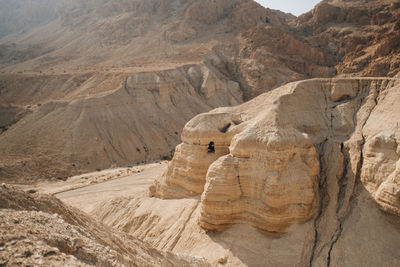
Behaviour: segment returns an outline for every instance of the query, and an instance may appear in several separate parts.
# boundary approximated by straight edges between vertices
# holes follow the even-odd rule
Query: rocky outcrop
[[[199,195],[203,192],[204,182],[204,178],[210,165],[220,157],[229,153],[229,145],[235,131],[240,127],[241,120],[240,116],[228,113],[211,113],[197,116],[188,123],[184,129],[182,136],[183,143],[177,146],[175,150],[175,156],[170,164],[171,166],[165,174],[164,179],[160,180],[151,191],[156,195],[165,198],[183,197]]]
[[[398,90],[390,90],[380,96],[379,103],[372,113],[364,128],[364,133],[366,142],[363,151],[363,165],[361,175],[361,180],[364,186],[383,210],[394,215],[400,216],[400,144],[400,108],[397,104],[400,98],[400,94]]]
[[[387,212],[400,216],[400,191],[399,170],[399,151],[398,147],[399,141],[398,132],[388,130],[379,133],[369,138],[364,149],[364,162],[361,177],[362,182],[374,198],[381,208]]]
[[[290,225],[306,221],[317,215],[316,227],[328,232],[330,228],[318,224],[326,222],[326,217],[342,220],[347,212],[356,181],[361,172],[377,173],[379,166],[375,168],[365,158],[363,168],[363,145],[368,123],[377,112],[375,100],[385,92],[395,92],[398,87],[393,87],[396,79],[340,79],[312,80],[289,84],[271,92],[262,95],[244,104],[231,108],[221,108],[197,116],[186,125],[182,133],[183,144],[179,145],[166,173],[150,188],[150,195],[165,198],[180,198],[201,195],[199,224],[204,228],[210,230],[223,230],[235,223],[247,222],[259,229],[269,232],[282,233],[287,232]],[[377,178],[379,184],[367,185],[378,192],[377,203],[390,202],[384,209],[389,210],[398,205],[398,195],[395,167],[398,157],[390,156],[397,151],[391,142],[388,146],[394,148],[390,155],[378,157],[392,168],[382,168],[383,173],[379,174],[386,179],[388,173],[393,173],[379,190],[382,178]],[[364,150],[371,146],[368,138]],[[361,174],[363,182],[368,180]],[[394,159],[388,162],[388,157]]]
[[[86,215],[76,209],[66,206],[56,198],[31,192],[29,194],[3,184],[0,189],[0,263],[4,266],[27,265],[59,265],[82,266],[117,266],[121,265],[138,266],[210,266],[202,259],[186,256],[178,256],[174,254],[157,250],[142,242],[125,234],[111,229],[95,222]]]
[[[315,45],[322,48],[327,56],[336,59],[334,64],[338,74],[346,75],[369,76],[394,76],[399,70],[400,63],[399,52],[399,47],[400,37],[399,32],[400,6],[398,1],[393,0],[377,1],[338,1],[328,0],[320,3],[311,11],[301,16],[296,20],[293,23],[298,31],[302,32],[306,39]]]

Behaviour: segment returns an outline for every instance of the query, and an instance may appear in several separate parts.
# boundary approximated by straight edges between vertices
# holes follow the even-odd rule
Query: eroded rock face
[[[399,20],[400,12],[400,6],[399,2],[395,0],[375,1],[342,1],[328,0],[320,3],[311,11],[300,16],[296,19],[296,27],[298,31],[305,33],[311,42],[316,42],[318,47],[323,47],[325,55],[332,55],[336,62],[334,63],[337,74],[355,74],[358,76],[393,76],[398,72],[399,62],[399,48],[400,36],[399,32],[400,26]],[[334,40],[334,46],[331,40]],[[353,26],[347,27],[352,24]]]
[[[254,150],[234,149],[241,146],[245,147],[253,141],[249,138],[235,139],[231,147],[231,154],[219,158],[209,167],[203,194],[200,224],[203,228],[211,230],[221,230],[236,222],[248,222],[260,229],[272,232],[283,232],[287,226],[292,223],[306,221],[314,211],[317,188],[317,177],[319,169],[318,157],[310,139],[295,131],[289,133],[279,132],[268,134],[265,141],[256,146]]]
[[[385,211],[395,215],[400,216],[400,108],[398,104],[400,97],[398,90],[390,90],[381,96],[380,102],[376,108],[372,113],[365,127],[365,134],[366,142],[363,150],[364,160],[361,175],[361,180],[363,184],[381,208]]]
[[[384,131],[368,139],[363,153],[365,153],[361,179],[367,189],[372,195],[381,208],[386,211],[400,216],[400,151],[399,142],[400,144],[400,137],[398,132],[388,131]]]
[[[317,216],[323,218],[332,216],[340,221],[348,209],[348,202],[353,192],[356,179],[362,169],[363,177],[369,172],[374,174],[369,179],[363,178],[368,189],[377,191],[375,199],[383,209],[390,212],[397,207],[399,190],[396,186],[396,164],[399,158],[395,134],[385,139],[390,143],[383,148],[391,154],[381,156],[382,161],[365,158],[363,167],[361,152],[365,137],[363,127],[376,105],[375,99],[386,91],[393,91],[395,79],[367,79],[318,79],[289,84],[278,89],[264,94],[244,104],[231,108],[221,108],[197,116],[186,125],[182,134],[183,143],[179,145],[166,173],[150,188],[150,195],[165,198],[183,198],[201,195],[200,217],[199,222],[202,227],[209,230],[222,230],[235,223],[249,223],[257,228],[268,232],[283,233],[288,231],[290,225],[306,221],[314,216],[318,209],[321,213]],[[367,141],[364,151],[376,146],[371,136]],[[323,226],[325,219],[321,219],[316,223],[327,230],[331,226]],[[210,152],[210,144],[214,145],[214,150]],[[381,173],[379,169],[380,164],[384,164]]]
[[[233,135],[240,127],[241,117],[230,113],[212,113],[210,114],[204,114],[197,116],[186,124],[182,134],[183,143],[177,146],[175,151],[175,155],[167,171],[164,175],[164,178],[156,182],[154,186],[150,188],[150,194],[164,198],[179,198],[198,195],[202,193],[205,181],[204,179],[207,173],[209,166],[220,157],[229,153],[229,145]]]

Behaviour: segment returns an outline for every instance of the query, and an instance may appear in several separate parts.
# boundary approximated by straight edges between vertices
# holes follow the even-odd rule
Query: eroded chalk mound
[[[397,146],[399,133],[394,122],[399,120],[400,108],[389,95],[397,96],[396,79],[316,79],[289,84],[278,89],[264,94],[244,104],[230,108],[220,108],[197,116],[185,125],[182,135],[183,143],[179,145],[166,173],[150,188],[150,195],[162,198],[183,198],[201,195],[201,215],[198,223],[207,230],[222,230],[235,223],[248,223],[261,230],[278,233],[288,232],[291,224],[307,221],[316,215],[318,223],[323,223],[325,216],[333,216],[332,220],[340,221],[348,210],[349,200],[353,194],[356,179],[361,175],[361,179],[380,206],[386,211],[398,214],[400,188],[398,180],[399,150]],[[378,111],[388,105],[394,116]],[[377,127],[373,120],[388,122]],[[381,99],[393,102],[380,104]],[[380,150],[374,154],[370,150]]]

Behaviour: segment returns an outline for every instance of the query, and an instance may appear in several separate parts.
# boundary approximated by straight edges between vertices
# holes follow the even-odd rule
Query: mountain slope
[[[370,2],[365,4],[361,1],[324,1],[312,11],[298,18],[265,8],[250,0],[205,0],[148,0],[34,1],[25,0],[23,5],[10,0],[1,0],[0,5],[10,8],[1,25],[5,25],[0,44],[0,144],[2,151],[0,159],[0,179],[17,178],[22,180],[55,177],[62,177],[117,165],[128,165],[168,156],[179,141],[180,130],[193,115],[221,106],[235,105],[288,82],[313,77],[331,77],[337,74],[392,75],[399,71],[396,27],[400,10],[396,1]],[[12,23],[20,18],[22,25]],[[353,5],[357,12],[351,13]]]

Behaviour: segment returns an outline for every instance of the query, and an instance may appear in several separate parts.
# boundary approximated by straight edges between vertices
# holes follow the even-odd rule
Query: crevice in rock
[[[243,196],[243,191],[242,186],[240,180],[240,176],[239,175],[237,176],[239,188],[241,193],[240,196]]]
[[[356,151],[351,153],[358,153],[359,158],[354,162],[350,161],[351,146],[343,141],[350,140],[352,135],[347,136],[343,136],[344,138],[340,144],[340,152],[343,156],[343,168],[341,178],[337,181],[339,189],[337,196],[336,211],[335,215],[337,222],[336,230],[333,233],[331,240],[318,240],[321,234],[320,231],[324,231],[323,226],[319,224],[324,215],[324,211],[330,201],[326,186],[328,186],[326,182],[327,174],[324,172],[327,166],[323,165],[328,163],[323,161],[326,148],[326,143],[330,138],[326,139],[321,147],[320,145],[319,150],[321,169],[319,188],[320,192],[320,202],[318,214],[314,222],[314,227],[315,235],[309,266],[316,265],[315,260],[317,259],[318,253],[322,252],[323,248],[327,246],[329,249],[327,252],[326,265],[330,266],[332,260],[331,253],[342,234],[344,223],[352,211],[352,202],[354,198],[354,189],[360,178],[361,171],[363,164],[363,148],[366,141],[363,133],[363,129],[373,111],[378,104],[380,96],[385,87],[384,82],[376,81],[375,87],[369,89],[359,81],[359,92],[357,96],[359,102],[354,109],[353,117],[354,125],[361,124],[358,133],[354,132],[361,140]],[[373,96],[373,105],[369,99],[370,105],[367,110],[367,115],[361,121],[357,120],[357,114],[362,107],[368,103],[369,96]],[[328,106],[326,115],[328,118],[331,111]],[[333,128],[330,128],[330,133],[333,134]],[[356,164],[355,168],[352,168],[351,164]],[[317,251],[318,247],[322,250]],[[333,216],[328,214],[325,216]],[[332,141],[336,143],[333,139]],[[353,140],[352,142],[357,142]]]
[[[341,236],[343,229],[343,223],[349,212],[348,212],[344,218],[340,218],[340,211],[343,206],[344,202],[349,179],[347,170],[349,166],[350,160],[348,151],[349,150],[345,149],[343,142],[340,145],[340,151],[342,154],[344,158],[343,171],[342,176],[338,182],[339,188],[337,208],[336,211],[337,217],[338,223],[339,221],[338,229],[330,245],[327,257],[327,266],[330,266],[331,260],[331,253],[333,249],[334,246],[337,242]]]
[[[329,267],[331,263],[331,253],[334,246],[339,239],[342,233],[343,229],[342,223],[339,223],[339,227],[338,231],[335,235],[335,237],[331,244],[328,252],[327,261],[327,266]]]
[[[312,263],[315,257],[316,250],[318,241],[318,224],[321,218],[323,209],[323,201],[325,194],[326,175],[324,169],[324,164],[320,164],[323,162],[322,158],[324,154],[326,142],[329,141],[327,137],[319,146],[317,151],[318,151],[319,156],[320,168],[319,183],[318,185],[319,199],[317,200],[319,204],[316,218],[314,220],[314,240],[311,252],[311,258],[310,256],[309,266],[312,266]]]
[[[341,209],[342,208],[346,192],[346,186],[347,188],[349,178],[348,177],[348,169],[350,161],[350,156],[347,149],[344,146],[343,141],[340,146],[341,152],[344,158],[344,160],[343,171],[342,176],[339,181],[339,187],[338,204],[336,213],[338,214]]]
[[[226,133],[229,129],[231,125],[231,123],[229,123],[220,129],[218,130],[222,133]]]
[[[343,225],[346,219],[351,213],[351,202],[354,197],[353,193],[356,182],[360,179],[360,175],[363,162],[363,147],[366,141],[362,131],[365,125],[374,109],[378,104],[378,100],[383,88],[383,82],[376,81],[375,87],[369,89],[359,81],[359,92],[354,100],[358,102],[354,109],[353,121],[356,128],[357,122],[361,124],[361,131],[352,133],[360,136],[362,139],[357,150],[359,154],[359,159],[355,162],[351,163],[350,151],[350,147],[345,141],[350,139],[352,134],[341,137],[334,133],[332,111],[335,106],[330,106],[327,94],[324,90],[326,104],[325,115],[329,132],[325,140],[319,144],[317,150],[319,154],[320,169],[319,186],[319,205],[317,214],[314,220],[314,239],[310,255],[309,266],[322,263],[316,259],[324,256],[319,253],[327,253],[326,258],[326,265],[330,267],[331,261],[331,253],[335,245],[340,238],[343,230]],[[324,156],[328,149],[327,142],[332,142],[333,147],[337,144],[340,148],[340,152],[343,157],[343,165],[340,177],[337,182],[338,189],[337,195],[333,196],[328,194],[328,185],[327,181],[328,177],[327,169],[330,163]],[[369,95],[373,97],[374,105],[370,105],[367,116],[358,121],[357,114],[362,107],[367,103]],[[331,231],[323,229],[324,225],[320,225],[324,216],[334,216],[337,223]],[[335,201],[336,209],[335,215],[323,212],[332,204],[331,201]],[[323,240],[320,236],[331,236],[332,238]],[[351,172],[351,164],[356,164]],[[324,249],[328,249],[327,251],[323,252]],[[324,231],[329,231],[324,234]]]

